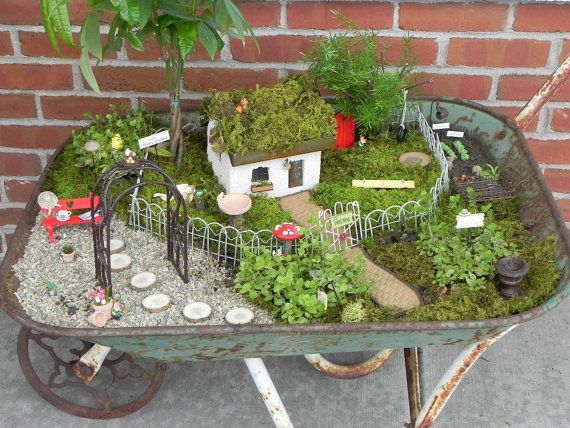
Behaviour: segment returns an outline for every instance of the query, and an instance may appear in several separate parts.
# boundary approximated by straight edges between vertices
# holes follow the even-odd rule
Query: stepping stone
[[[225,316],[226,321],[230,324],[247,324],[252,321],[254,317],[254,313],[250,309],[244,308],[237,308],[229,311]]]
[[[132,263],[132,259],[129,255],[122,253],[117,254],[111,254],[110,259],[111,269],[113,272],[117,272],[125,270],[131,267]]]
[[[149,289],[155,285],[157,277],[154,273],[150,272],[144,272],[137,274],[131,278],[130,285],[134,290],[139,291],[145,291]]]
[[[203,302],[193,302],[185,306],[183,310],[183,315],[186,320],[190,322],[195,323],[203,321],[209,318],[212,311],[211,306]]]
[[[170,297],[164,294],[154,294],[147,297],[142,300],[142,304],[143,308],[149,312],[154,313],[161,312],[169,308],[170,304]]]
[[[123,240],[117,239],[111,239],[110,242],[110,253],[113,254],[119,253],[124,250],[125,246],[125,244]]]

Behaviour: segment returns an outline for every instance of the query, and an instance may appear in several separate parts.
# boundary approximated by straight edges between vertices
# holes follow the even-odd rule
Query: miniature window
[[[269,171],[268,167],[258,167],[252,171],[252,182],[269,181]]]

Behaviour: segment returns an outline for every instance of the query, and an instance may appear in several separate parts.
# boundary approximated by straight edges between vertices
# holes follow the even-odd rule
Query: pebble
[[[251,309],[255,314],[253,324],[275,324],[275,318],[267,311],[249,304],[243,297],[232,291],[234,270],[218,266],[218,262],[198,249],[188,249],[189,283],[183,283],[172,265],[166,258],[166,242],[145,232],[135,231],[119,219],[114,219],[111,228],[112,237],[123,240],[133,261],[129,270],[112,273],[113,287],[113,297],[125,306],[124,315],[120,320],[110,320],[104,328],[125,327],[183,326],[197,324],[218,325],[226,324],[225,315],[230,310],[241,307]],[[91,229],[84,225],[56,229],[56,239],[65,235],[65,239],[58,239],[54,245],[49,244],[47,231],[40,225],[43,217],[40,213],[32,230],[24,254],[12,268],[20,283],[18,295],[24,310],[35,321],[57,326],[75,328],[96,328],[87,323],[87,317],[92,311],[90,304],[92,300],[90,294],[96,283]],[[208,319],[196,324],[190,324],[182,314],[183,308],[191,302],[204,302],[211,306],[212,314]],[[171,299],[171,306],[162,313],[150,313],[144,310],[141,303],[144,298],[155,293],[167,294]],[[129,286],[132,276],[142,272],[154,272],[157,276],[157,284],[147,291],[135,291]],[[62,245],[73,243],[77,255],[74,263],[63,263],[59,256]],[[50,296],[44,286],[49,279],[57,286],[57,296]]]

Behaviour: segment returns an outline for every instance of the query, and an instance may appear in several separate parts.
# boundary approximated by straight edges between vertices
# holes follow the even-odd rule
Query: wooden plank
[[[403,188],[415,188],[415,181],[411,180],[352,180],[352,187],[371,188],[398,189]]]

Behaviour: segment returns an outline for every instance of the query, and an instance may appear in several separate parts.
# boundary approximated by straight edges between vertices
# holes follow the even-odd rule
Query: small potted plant
[[[72,244],[66,244],[62,247],[61,252],[61,256],[62,260],[66,263],[70,263],[74,261],[75,257],[75,250]]]
[[[97,287],[90,293],[94,300],[92,304],[94,311],[88,318],[88,322],[93,325],[97,327],[103,327],[106,323],[112,317],[113,301],[111,297],[107,295],[105,288],[101,287]]]
[[[251,192],[254,193],[265,192],[273,190],[273,183],[269,181],[260,181],[252,183],[251,190]]]

